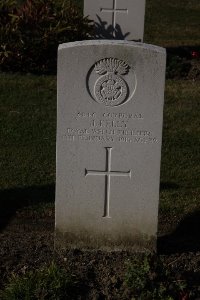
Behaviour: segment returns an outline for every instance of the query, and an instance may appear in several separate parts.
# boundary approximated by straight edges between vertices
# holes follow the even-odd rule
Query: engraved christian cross
[[[121,9],[117,8],[117,0],[113,0],[113,7],[111,8],[100,8],[100,12],[102,12],[111,13],[112,15],[112,24],[114,30],[116,26],[116,21],[117,13],[124,13],[128,14],[128,10],[127,8]]]
[[[131,178],[131,170],[127,171],[128,172],[118,171],[111,171],[111,169],[112,149],[114,148],[110,147],[105,147],[106,151],[106,169],[105,171],[95,170],[89,170],[85,169],[85,176],[89,175],[98,176],[105,176],[105,196],[104,209],[104,213],[103,217],[111,218],[110,217],[110,186],[111,176],[126,176],[130,178]]]

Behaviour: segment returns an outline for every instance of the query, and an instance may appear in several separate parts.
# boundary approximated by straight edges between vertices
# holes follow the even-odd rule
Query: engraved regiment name
[[[63,138],[69,141],[73,142],[77,141],[84,142],[110,142],[129,143],[146,144],[150,144],[159,143],[155,135],[151,130],[147,128],[143,128],[142,124],[145,117],[140,113],[127,113],[123,112],[119,113],[103,112],[100,115],[95,112],[77,112],[73,117],[73,125],[67,128]]]

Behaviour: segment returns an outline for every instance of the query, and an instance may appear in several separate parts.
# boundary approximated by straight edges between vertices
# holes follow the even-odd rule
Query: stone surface
[[[122,41],[98,41],[77,42],[60,45],[58,55],[58,98],[57,121],[57,165],[56,188],[56,240],[59,248],[66,245],[92,247],[131,248],[137,250],[149,249],[155,250],[157,229],[161,148],[166,54],[164,48],[138,43]]]
[[[88,17],[95,22],[96,34],[96,38],[111,39],[116,39],[120,40],[122,39],[138,41],[143,41],[144,26],[145,6],[145,0],[84,0],[84,15]]]

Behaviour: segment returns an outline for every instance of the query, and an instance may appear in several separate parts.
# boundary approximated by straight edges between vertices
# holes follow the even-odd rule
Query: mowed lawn
[[[1,159],[0,188],[2,190],[54,184],[55,180],[56,138],[56,78],[52,76],[16,75],[0,74],[0,88],[1,92],[0,97],[0,129]],[[199,82],[178,80],[180,81],[167,81],[166,84],[163,137],[162,156],[161,177],[160,210],[160,214],[163,220],[177,221],[185,215],[200,208],[199,196],[200,194],[200,188],[199,184],[200,180],[200,138],[200,128],[199,124],[200,116],[200,102],[199,100],[200,88]]]
[[[1,162],[0,185],[1,189],[21,187],[26,187],[36,185],[46,185],[55,181],[55,157],[56,125],[56,81],[55,77],[48,76],[18,75],[0,74],[0,132]]]
[[[146,0],[145,32],[144,39],[145,42],[165,47],[174,46],[174,47],[181,46],[200,46],[200,0],[169,0],[165,1],[161,0]]]
[[[174,223],[174,226],[184,216],[200,210],[200,162],[200,107],[200,103],[199,99],[200,91],[200,86],[199,82],[191,81],[183,81],[166,81],[163,137],[161,172],[160,209],[161,223],[170,219],[170,223]]]

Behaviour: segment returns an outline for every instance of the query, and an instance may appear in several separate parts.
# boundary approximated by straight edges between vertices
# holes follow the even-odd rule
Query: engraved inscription
[[[108,218],[110,218],[110,192],[111,176],[126,176],[130,178],[131,178],[131,170],[125,172],[121,171],[111,171],[112,150],[114,148],[110,147],[105,147],[106,151],[106,169],[105,171],[97,170],[89,170],[85,169],[85,176],[91,175],[96,176],[105,176],[105,195],[104,208],[104,212],[103,217]]]
[[[102,114],[102,117],[108,119],[124,119],[143,120],[143,115],[140,113],[124,113],[120,112],[120,113],[107,112]],[[97,113],[95,112],[77,112],[76,117],[76,119],[95,119],[97,117]]]
[[[110,142],[143,144],[147,145],[150,144],[154,144],[159,142],[153,132],[147,128],[142,127],[142,121],[144,120],[144,116],[140,113],[120,113],[102,112],[100,115],[95,112],[77,112],[74,116],[75,123],[70,127],[66,128],[66,131],[63,135],[63,139],[64,138],[71,142]],[[136,121],[138,124],[137,126]]]
[[[93,120],[90,124],[91,127],[98,127],[103,128],[101,127],[112,128],[116,128],[114,127],[121,128],[126,128],[128,123],[123,120],[117,121],[119,120],[98,120],[100,121]]]

